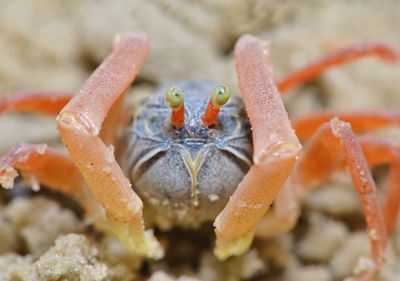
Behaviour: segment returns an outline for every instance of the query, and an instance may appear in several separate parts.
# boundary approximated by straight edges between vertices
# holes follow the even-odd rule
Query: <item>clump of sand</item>
[[[89,280],[97,281],[104,280],[133,280],[135,276],[134,272],[141,263],[140,259],[132,256],[115,238],[106,236],[102,239],[96,240],[90,236],[82,234],[87,229],[82,222],[71,210],[63,208],[55,201],[42,197],[16,198],[3,208],[0,217],[0,235],[1,239],[0,248],[0,280],[4,281],[19,280]]]

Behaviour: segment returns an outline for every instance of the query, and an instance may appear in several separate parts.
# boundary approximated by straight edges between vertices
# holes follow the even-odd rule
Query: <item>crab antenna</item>
[[[205,126],[210,126],[216,123],[217,117],[219,113],[221,107],[228,101],[230,97],[230,93],[228,88],[224,85],[216,85],[213,90],[205,112],[202,118],[202,120]]]
[[[177,128],[181,128],[184,124],[184,93],[181,89],[174,87],[172,87],[167,91],[166,96],[166,100],[172,111],[171,118],[171,123]]]

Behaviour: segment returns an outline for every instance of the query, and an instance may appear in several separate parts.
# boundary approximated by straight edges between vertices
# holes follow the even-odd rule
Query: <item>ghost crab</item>
[[[357,276],[361,280],[372,279],[383,260],[387,241],[387,234],[392,232],[398,210],[400,166],[398,147],[389,141],[370,137],[356,137],[353,132],[361,133],[400,122],[400,111],[362,111],[350,113],[333,112],[316,114],[290,122],[279,92],[306,82],[332,66],[361,57],[371,55],[392,62],[398,59],[397,54],[384,44],[366,43],[343,48],[291,74],[276,85],[273,81],[268,44],[253,36],[245,35],[236,44],[235,55],[239,86],[248,118],[244,114],[241,101],[234,99],[223,108],[229,97],[228,89],[221,84],[212,89],[209,83],[178,83],[142,106],[133,125],[127,126],[119,165],[115,157],[113,146],[121,119],[124,93],[138,73],[148,53],[148,39],[143,33],[127,33],[117,38],[113,51],[84,84],[76,94],[27,91],[7,95],[0,100],[0,111],[31,112],[50,114],[57,117],[58,130],[70,156],[65,155],[44,145],[21,144],[0,159],[0,183],[6,188],[11,188],[18,170],[35,176],[41,184],[73,196],[85,207],[87,215],[100,227],[115,234],[128,247],[140,255],[161,259],[163,250],[150,230],[144,230],[143,204],[137,193],[142,196],[147,204],[161,210],[159,225],[166,221],[186,226],[195,226],[205,220],[215,219],[216,244],[214,252],[219,259],[242,254],[249,248],[258,225],[262,236],[276,235],[292,228],[298,216],[300,200],[310,189],[314,188],[334,170],[347,166],[363,205],[371,244],[373,266],[365,269]],[[376,188],[368,167],[384,163],[391,165],[386,206],[384,213],[377,200]],[[274,199],[275,203],[273,210],[265,214]],[[302,152],[299,138],[306,144]],[[177,219],[170,215],[180,214]]]

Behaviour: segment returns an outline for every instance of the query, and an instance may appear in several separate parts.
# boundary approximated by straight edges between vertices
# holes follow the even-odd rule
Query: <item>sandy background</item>
[[[110,51],[115,34],[130,30],[143,30],[149,34],[152,51],[130,95],[148,93],[165,81],[185,79],[209,79],[228,84],[236,90],[236,80],[232,55],[233,42],[243,33],[252,33],[271,41],[274,71],[277,78],[335,48],[353,42],[368,40],[381,40],[400,50],[400,16],[400,1],[394,0],[379,1],[311,0],[300,1],[290,0],[241,1],[215,0],[192,1],[182,0],[100,1],[0,0],[0,92],[25,89],[67,90],[75,91]],[[298,239],[296,235],[279,238],[276,246],[260,242],[258,253],[252,251],[249,257],[218,267],[231,273],[209,275],[206,269],[216,267],[214,259],[207,253],[203,256],[196,276],[203,280],[240,280],[252,276],[260,276],[257,280],[276,280],[281,277],[290,280],[339,280],[350,273],[353,264],[360,252],[369,252],[365,233],[354,231],[348,221],[341,220],[338,216],[351,214],[361,221],[358,203],[348,179],[339,174],[328,187],[315,193],[307,199],[306,232]],[[400,107],[400,66],[383,64],[375,59],[365,60],[332,70],[313,82],[289,94],[285,99],[290,115],[295,116],[325,108],[349,110],[357,108]],[[49,265],[43,257],[40,262],[36,259],[45,252],[59,234],[82,231],[82,225],[73,213],[55,206],[55,214],[67,212],[71,227],[54,226],[50,236],[45,235],[41,243],[29,240],[30,234],[24,230],[27,226],[39,229],[37,220],[12,218],[17,211],[6,211],[12,208],[23,210],[22,217],[44,203],[32,202],[8,204],[2,214],[8,226],[0,227],[0,237],[18,236],[0,252],[21,251],[20,243],[26,243],[30,256],[18,257],[13,254],[0,257],[0,265],[17,264],[16,259],[34,271],[26,275],[48,280],[55,280],[61,276],[45,270]],[[131,280],[135,271],[130,263],[118,269],[121,257],[110,263],[108,252],[81,236],[60,241],[47,255],[71,242],[82,257],[81,270],[69,280],[104,280]],[[23,140],[33,142],[48,141],[56,144],[58,137],[53,121],[40,117],[8,115],[0,118],[0,152]],[[327,240],[335,246],[321,254],[315,245],[324,245]],[[43,224],[53,219],[44,208],[36,214],[46,217]],[[388,270],[389,274],[381,280],[396,280],[395,270]],[[161,280],[163,273],[159,272],[151,280]],[[0,274],[0,280],[17,280],[8,278]],[[267,264],[270,259],[276,261],[272,267]],[[325,240],[318,234],[325,230]],[[65,255],[77,256],[76,251]],[[23,204],[25,209],[19,209],[18,204]],[[76,267],[71,260],[70,268]],[[346,260],[349,255],[355,256]]]

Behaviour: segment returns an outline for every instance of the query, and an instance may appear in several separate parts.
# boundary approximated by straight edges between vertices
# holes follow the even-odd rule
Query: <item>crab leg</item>
[[[127,89],[138,73],[148,53],[148,41],[146,35],[139,33],[126,33],[118,38],[113,51],[84,84],[79,91],[61,112],[57,118],[57,123],[62,139],[83,176],[96,200],[102,205],[110,222],[110,228],[121,240],[125,244],[138,254],[155,258],[159,258],[163,255],[162,250],[158,242],[149,231],[144,231],[142,210],[144,204],[133,190],[129,181],[124,175],[115,158],[112,146],[107,147],[99,136],[102,124],[111,108]]]
[[[87,219],[99,221],[94,217],[98,217],[98,204],[95,202],[90,193],[86,188],[82,177],[71,158],[48,147],[45,144],[37,145],[22,143],[14,148],[0,159],[0,183],[6,188],[12,188],[14,179],[17,175],[16,169],[35,177],[39,183],[55,191],[64,193],[76,199],[86,210]],[[29,90],[8,92],[0,96],[0,114],[8,112],[19,112],[44,114],[52,116],[56,116],[61,110],[72,98],[75,93],[67,92]],[[101,135],[112,141],[115,135],[116,128],[115,124],[121,112],[122,101],[116,103],[110,111],[105,121],[108,124],[102,128]]]
[[[24,143],[15,147],[5,155],[0,158],[0,183],[3,187],[8,189],[13,187],[13,182],[17,175],[15,168],[35,176],[39,182],[57,191],[59,191],[75,197],[82,192],[81,188],[84,183],[79,171],[75,166],[73,162],[69,157],[50,148],[45,144],[37,145]]]
[[[25,112],[47,114],[47,115],[56,116],[66,104],[70,101],[73,96],[73,93],[65,92],[32,91],[31,91],[20,91],[16,92],[9,92],[4,95],[0,97],[0,114],[7,112]]]
[[[337,117],[346,122],[350,123],[354,132],[357,133],[362,133],[383,127],[394,126],[400,126],[400,110],[363,110],[352,112],[326,112],[314,113],[311,115],[299,117],[292,120],[292,125],[295,130],[297,135],[302,142],[308,139],[323,123],[327,122],[333,118]]]
[[[285,77],[277,83],[278,88],[283,95],[287,91],[311,80],[333,67],[359,59],[370,56],[374,56],[387,62],[395,62],[399,60],[399,54],[390,47],[383,43],[377,42],[366,42],[355,44],[338,49],[329,54],[322,57],[316,61],[305,66],[293,72]]]
[[[220,259],[224,259],[232,255],[238,255],[247,250],[253,238],[255,228],[264,215],[291,171],[301,147],[292,128],[279,93],[273,82],[267,44],[255,37],[247,35],[240,38],[235,47],[235,54],[239,83],[239,88],[245,104],[253,130],[254,156],[254,164],[237,188],[224,209],[215,220],[216,243],[215,254]]]
[[[383,262],[387,241],[387,237],[385,229],[382,210],[379,204],[376,192],[376,188],[360,145],[354,135],[349,124],[334,118],[329,123],[322,126],[316,133],[310,141],[295,170],[291,179],[295,190],[301,194],[306,187],[314,186],[329,175],[332,170],[342,161],[345,159],[354,184],[359,194],[366,218],[366,222],[371,245],[372,257],[374,262],[379,265]],[[373,272],[367,271],[363,275],[370,276]],[[371,268],[370,270],[376,270]]]
[[[0,114],[8,112],[20,112],[44,114],[52,116],[57,116],[61,110],[73,97],[74,93],[66,92],[35,91],[17,91],[15,92],[7,92],[4,96],[0,97]],[[123,106],[123,95],[119,100],[117,100],[110,110],[102,126],[100,136],[106,144],[113,144],[115,141],[117,126],[121,120],[122,113],[124,113]]]
[[[358,138],[360,144],[368,164],[372,168],[378,165],[390,165],[390,172],[388,177],[388,181],[386,189],[386,199],[384,212],[385,226],[389,236],[393,233],[397,217],[400,207],[400,148],[399,144],[386,140],[373,137],[362,136]],[[257,229],[257,236],[262,237],[274,237],[290,230],[295,226],[299,215],[300,207],[300,202],[311,190],[315,188],[322,182],[329,173],[324,176],[322,176],[312,184],[306,185],[296,185],[296,192],[293,188],[293,184],[289,179],[286,183],[284,187],[277,195],[273,212],[269,212],[264,218]],[[346,167],[346,161],[343,161],[336,166],[332,167],[332,172],[337,169]],[[303,165],[303,157],[301,157],[297,165]],[[294,169],[299,173],[300,169]]]
[[[289,190],[290,198],[284,194],[280,194],[275,202],[276,213],[269,216],[270,221],[264,221],[264,227],[275,227],[270,224],[276,222],[281,230],[288,226],[286,222],[295,222],[299,214],[299,207],[300,201],[311,189],[315,188],[335,170],[344,163],[348,166],[354,184],[360,197],[366,218],[367,227],[371,245],[373,260],[377,266],[382,263],[387,243],[387,238],[382,211],[377,198],[376,188],[368,167],[368,163],[374,165],[385,163],[391,160],[394,155],[388,146],[383,142],[362,141],[362,148],[354,135],[349,124],[335,118],[320,127],[309,141],[286,186]],[[398,193],[400,189],[398,182],[389,182],[390,193]],[[389,221],[393,219],[393,209],[398,209],[398,203],[390,202],[391,206],[387,216]],[[399,175],[398,163],[391,168],[398,180]],[[363,273],[362,277],[374,275],[375,268]],[[381,155],[376,154],[378,148],[385,148],[387,152],[381,150]],[[369,161],[365,159],[362,149],[363,148]],[[283,226],[279,225],[280,218],[282,218]],[[285,204],[290,201],[289,207]]]
[[[17,169],[26,175],[34,176],[38,183],[44,185],[54,191],[63,193],[75,199],[85,208],[87,218],[94,220],[97,216],[98,205],[94,200],[91,194],[85,187],[84,181],[79,171],[71,158],[49,147],[45,144],[34,144],[22,143],[12,149],[5,155],[0,158],[0,185],[7,189],[13,188],[14,179],[18,176]]]
[[[127,114],[128,114],[123,106],[124,104],[124,95],[121,95],[115,102],[109,111],[102,125],[101,130],[99,135],[102,140],[106,145],[115,144],[116,134],[118,128],[122,125],[122,121],[124,121],[122,117]]]
[[[274,201],[274,205],[273,209],[266,213],[266,214],[260,222],[257,228],[256,233],[257,237],[266,239],[269,238],[276,237],[293,229],[297,222],[300,215],[300,204],[301,199],[296,195],[292,185],[291,185],[290,176],[282,188],[278,193]]]
[[[359,133],[363,133],[383,127],[396,126],[400,126],[400,111],[396,110],[364,110],[360,111],[347,113],[343,112],[325,112],[297,118],[292,120],[292,124],[296,131],[298,136],[301,141],[306,141],[320,125],[336,116],[345,121],[350,123],[354,132]],[[399,176],[400,170],[399,166],[400,162],[397,153],[393,153],[397,150],[391,147],[388,151],[389,143],[380,140],[381,144],[376,140],[368,141],[363,137],[360,141],[370,166],[374,166],[377,160],[381,164],[391,164],[392,166],[389,178],[385,208],[385,222],[389,235],[393,232],[397,214],[398,206],[397,202],[400,202],[400,191],[397,182],[400,182]]]
[[[384,217],[386,229],[389,236],[394,232],[396,224],[396,220],[399,214],[400,206],[400,145],[391,141],[383,139],[379,139],[372,137],[363,136],[359,139],[368,163],[372,167],[378,165],[390,165],[390,170],[387,181],[384,210]]]

